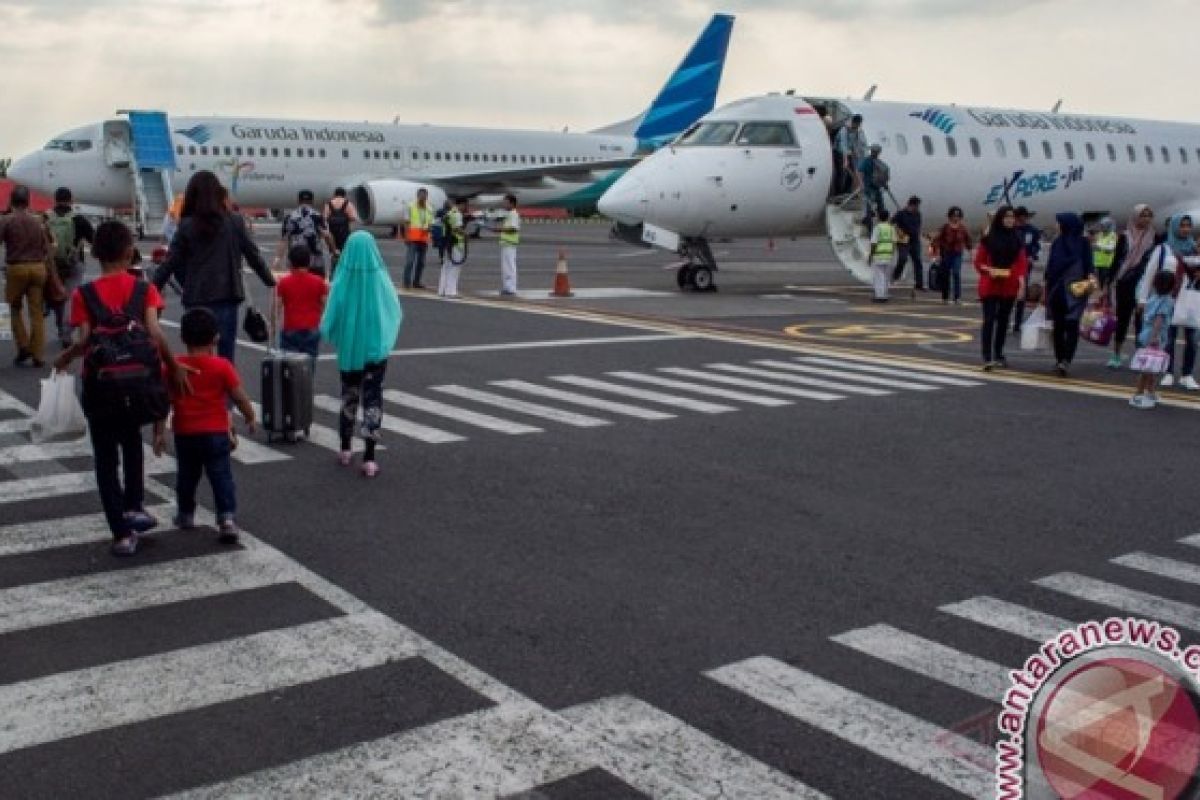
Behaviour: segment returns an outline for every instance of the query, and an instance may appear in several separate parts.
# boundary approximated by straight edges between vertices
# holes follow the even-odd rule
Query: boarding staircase
[[[164,217],[172,201],[172,175],[176,168],[175,157],[168,120],[165,113],[152,111],[127,111],[122,113],[128,116],[128,140],[131,146],[127,164],[134,186],[134,220],[140,238],[161,236]]]
[[[872,271],[869,263],[870,243],[870,230],[863,222],[865,202],[861,192],[855,192],[847,196],[831,198],[826,207],[826,229],[835,255],[854,278],[867,285],[872,282]]]

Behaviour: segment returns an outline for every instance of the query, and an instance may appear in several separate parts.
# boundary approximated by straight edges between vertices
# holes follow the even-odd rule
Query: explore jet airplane
[[[474,196],[512,191],[526,204],[575,208],[592,206],[619,174],[647,152],[671,139],[713,108],[735,18],[719,13],[709,23],[648,109],[638,117],[586,134],[437,126],[209,117],[171,117],[161,112],[117,112],[129,115],[60,133],[41,150],[19,159],[8,168],[9,178],[46,193],[68,185],[78,201],[108,207],[134,207],[143,230],[158,226],[172,197],[196,170],[216,171],[239,204],[250,207],[286,208],[294,205],[298,190],[310,189],[320,198],[331,196],[335,187],[347,187],[365,224],[398,225],[419,188],[428,187],[435,208],[449,195]]]
[[[721,107],[620,177],[598,202],[600,211],[615,221],[622,238],[678,251],[688,259],[677,274],[680,288],[712,289],[715,265],[708,239],[778,237],[825,232],[840,262],[859,280],[869,284],[868,243],[860,199],[832,197],[833,163],[831,139],[821,116],[828,114],[837,127],[861,113],[868,143],[880,143],[891,172],[891,193],[902,203],[911,195],[920,196],[927,227],[940,226],[949,207],[961,206],[976,230],[1000,204],[1024,205],[1052,220],[1054,213],[1070,210],[1091,218],[1108,214],[1122,224],[1136,203],[1149,203],[1159,215],[1200,212],[1200,126],[1170,122],[986,108],[796,97],[789,94],[746,98]],[[884,196],[889,209],[895,211],[895,199]]]

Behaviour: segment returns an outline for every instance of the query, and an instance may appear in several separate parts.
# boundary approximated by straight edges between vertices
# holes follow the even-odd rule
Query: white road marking
[[[374,612],[332,619],[80,670],[0,686],[0,707],[6,710],[0,721],[0,753],[225,702],[368,668],[413,656],[420,649],[416,638],[403,634],[391,620]]]
[[[974,387],[986,385],[982,382],[941,375],[919,368],[904,369],[880,366],[870,363],[852,361],[850,357],[839,359],[812,356],[796,359],[803,362],[838,368],[879,374],[902,378],[915,378],[921,381],[960,387]]]
[[[501,381],[491,381],[492,385],[507,389],[614,413],[644,420],[655,421],[674,419],[675,415],[620,402],[597,398],[592,396],[518,380],[503,380]]]
[[[253,465],[291,460],[292,456],[258,443],[245,435],[239,433],[238,446],[231,452],[231,458],[245,465]]]
[[[836,382],[793,374],[788,374],[771,370],[723,363],[719,364],[707,364],[706,367],[774,381],[809,386],[819,389],[827,389],[842,393],[874,397],[879,397],[891,395],[891,391]],[[768,362],[755,362],[765,364]]]
[[[1126,613],[1142,615],[1154,620],[1184,627],[1194,631],[1200,631],[1200,607],[1138,591],[1073,573],[1059,573],[1033,581],[1037,585],[1094,603],[1118,609]]]
[[[340,453],[341,447],[340,435],[335,429],[313,422],[304,441],[335,453]],[[363,450],[363,444],[358,437],[352,437],[351,450],[355,452]],[[261,403],[251,402],[259,421],[262,417]],[[381,450],[386,448],[381,444],[376,447]]]
[[[16,464],[72,458],[90,457],[93,453],[89,439],[81,439],[74,441],[16,445],[0,448],[0,467],[8,467]]]
[[[659,368],[659,371],[678,376],[713,382],[751,389],[776,393],[799,398],[827,402],[845,399],[843,395],[799,389],[791,386],[783,386],[776,384],[691,369],[674,367]]]
[[[76,545],[108,541],[112,537],[105,516],[101,513],[83,515],[20,523],[0,527],[0,557]],[[175,512],[175,504],[149,505],[145,510],[160,521],[159,531],[169,527],[169,521]],[[196,517],[198,524],[207,525],[211,523],[211,516],[200,512]]]
[[[10,419],[0,420],[0,434],[6,435],[11,434],[25,434],[29,432],[31,427],[31,420],[28,418],[20,418],[18,419]]]
[[[828,800],[827,796],[717,740],[674,717],[640,700],[626,695],[599,700],[563,710],[558,713],[573,724],[588,730],[622,751],[636,754],[639,766],[665,774],[674,782],[706,798],[728,797],[749,798],[756,800]],[[626,781],[645,791],[636,779]]]
[[[1113,563],[1159,576],[1200,586],[1200,565],[1145,553],[1137,552],[1111,559]]]
[[[1188,546],[1200,548],[1200,533],[1180,539],[1180,542]]]
[[[434,444],[444,444],[465,441],[465,437],[445,431],[394,417],[385,413],[381,422],[382,428],[393,433],[427,443]],[[339,399],[324,395],[316,395],[314,399],[314,407],[339,415],[341,412],[341,403]]]
[[[73,472],[0,482],[0,504],[46,499],[74,494],[93,493],[97,491],[93,472]],[[174,471],[173,460],[170,465],[146,461],[144,470],[147,475]]]
[[[978,765],[994,763],[994,752],[989,748],[847,689],[768,657],[757,657],[707,672],[708,677],[793,717],[972,798],[992,797],[994,790],[993,772]]]
[[[520,400],[485,391],[472,389],[457,385],[431,386],[432,390],[474,401],[486,405],[502,408],[506,410],[533,416],[576,427],[596,427],[610,425],[610,421],[556,408]]]
[[[517,350],[617,344],[636,344],[694,338],[689,334],[681,333],[658,334],[543,340],[534,341],[403,349],[393,350],[390,355],[394,357],[414,357]],[[336,354],[329,353],[319,356],[320,360],[336,360]]]
[[[756,362],[764,365],[787,370],[836,378],[840,380],[846,380],[891,388],[918,391],[935,391],[943,387],[922,383],[918,383],[908,380],[902,380],[848,372],[842,370],[788,362],[773,360],[764,360]]]
[[[736,411],[735,407],[706,402],[701,400],[618,384],[606,381],[571,375],[551,376],[552,380],[572,385],[601,391],[701,413],[714,414]]]
[[[288,581],[294,572],[286,562],[251,551],[233,550],[209,556],[186,558],[166,563],[103,572],[0,590],[0,634],[108,614],[262,587]],[[215,549],[215,538],[209,530],[193,534],[206,537],[212,536]]]
[[[393,390],[384,390],[384,397],[387,401],[401,406],[452,419],[469,425],[510,435],[541,433],[543,429],[522,423],[512,421],[418,396]]]
[[[660,297],[678,297],[678,293],[658,290],[651,290],[621,287],[595,287],[593,288],[577,288],[573,290],[573,299],[614,299]],[[519,290],[517,294],[519,298],[526,300],[545,300],[551,298],[551,293],[547,290]],[[500,297],[499,290],[478,293],[482,297]]]
[[[686,381],[682,381],[655,375],[629,371],[615,371],[607,374],[617,378],[639,382],[730,400],[768,407],[779,407],[792,405],[794,401],[760,395]]]
[[[939,611],[1036,642],[1043,643],[1052,639],[1062,632],[1075,626],[1071,621],[991,597],[982,596],[942,606]]]

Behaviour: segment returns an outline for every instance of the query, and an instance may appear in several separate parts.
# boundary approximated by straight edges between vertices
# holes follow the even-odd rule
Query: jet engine
[[[374,180],[356,187],[351,192],[352,199],[363,223],[369,225],[400,225],[407,221],[409,205],[415,201],[418,190],[424,188],[429,192],[428,203],[430,208],[435,210],[440,208],[446,200],[446,194],[442,189],[415,182],[402,180]]]

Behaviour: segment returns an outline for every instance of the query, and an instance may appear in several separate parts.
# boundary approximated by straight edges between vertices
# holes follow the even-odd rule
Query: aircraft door
[[[106,165],[112,167],[128,167],[132,157],[132,138],[129,120],[120,119],[107,121],[103,125],[103,152]]]

